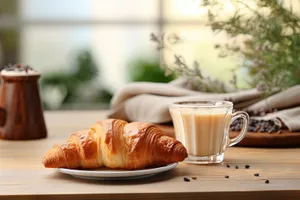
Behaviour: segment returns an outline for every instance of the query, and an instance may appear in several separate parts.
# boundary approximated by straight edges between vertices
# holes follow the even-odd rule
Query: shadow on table
[[[94,184],[100,184],[119,185],[127,185],[146,184],[165,181],[166,181],[176,177],[176,174],[174,170],[173,170],[165,172],[161,173],[160,173],[150,177],[141,178],[137,179],[115,180],[93,180],[78,178],[66,174],[62,174],[58,172],[56,172],[52,174],[47,177],[49,179],[54,179],[57,181],[61,180],[81,183]]]

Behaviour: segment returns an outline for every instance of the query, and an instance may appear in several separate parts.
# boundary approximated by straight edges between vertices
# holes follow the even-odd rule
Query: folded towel
[[[252,89],[239,91],[234,91],[227,93],[207,93],[193,90],[187,85],[188,81],[182,78],[169,83],[156,83],[140,82],[130,83],[126,85],[114,94],[111,103],[111,111],[108,116],[110,118],[116,118],[131,121],[144,121],[157,124],[167,123],[172,121],[169,111],[169,107],[173,102],[182,101],[219,100],[229,100],[233,102],[235,109],[252,111],[256,111],[274,109],[278,109],[277,112],[270,113],[262,117],[257,117],[257,118],[269,120],[272,119],[279,120],[291,131],[300,131],[300,85],[294,86],[283,91],[274,94],[268,97],[265,97],[264,93],[256,89]]]

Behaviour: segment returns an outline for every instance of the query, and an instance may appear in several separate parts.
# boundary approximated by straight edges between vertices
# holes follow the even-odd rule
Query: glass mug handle
[[[238,119],[238,118],[242,118],[243,122],[243,125],[241,131],[239,135],[232,139],[231,138],[228,146],[230,147],[233,146],[241,141],[245,136],[247,132],[249,121],[249,116],[246,112],[242,111],[238,111],[234,113],[233,112],[233,116],[230,123],[230,124],[234,123],[232,122]]]

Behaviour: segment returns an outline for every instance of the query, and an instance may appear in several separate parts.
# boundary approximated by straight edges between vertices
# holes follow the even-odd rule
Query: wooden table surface
[[[181,163],[173,170],[150,178],[127,181],[96,181],[77,179],[70,176],[61,174],[52,169],[46,169],[41,165],[41,160],[45,152],[54,144],[64,142],[72,132],[81,129],[86,129],[98,120],[105,119],[105,111],[65,111],[63,112],[46,112],[45,116],[49,134],[47,139],[32,141],[8,141],[0,140],[0,199],[96,199],[140,199],[144,198],[151,199],[222,199],[240,198],[244,200],[253,199],[279,199],[283,198],[300,199],[300,149],[293,148],[289,149],[263,149],[232,147],[226,151],[224,163],[215,165],[194,165]],[[190,178],[191,182],[182,181],[184,177]],[[245,164],[249,164],[251,169],[245,169]],[[265,179],[271,180],[269,184],[265,184]],[[259,173],[260,177],[255,177],[253,173]],[[223,177],[229,174],[229,180]],[[197,181],[192,179],[191,177],[197,177]],[[240,169],[235,169],[236,165]],[[229,164],[230,168],[225,167]]]

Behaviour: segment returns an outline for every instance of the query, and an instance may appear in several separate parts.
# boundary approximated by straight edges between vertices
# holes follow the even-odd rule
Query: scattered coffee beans
[[[255,173],[253,174],[255,177],[259,177],[261,175],[259,173]],[[250,165],[246,164],[245,167],[245,169],[249,169],[250,167]],[[267,178],[265,181],[265,184],[269,184],[270,182]],[[227,179],[229,179],[229,175],[227,175],[223,176]],[[237,165],[236,164],[235,169],[239,169],[239,166]],[[228,164],[225,166],[228,168],[230,168],[230,165]],[[196,177],[192,177],[192,179],[196,180],[198,178]],[[190,181],[189,179],[188,182]]]
[[[273,120],[264,120],[250,119],[248,130],[250,132],[262,132],[275,133],[273,132],[281,133],[280,126],[276,125]],[[239,120],[236,120],[231,124],[230,129],[232,131],[240,131],[242,128],[242,119],[237,119]]]

